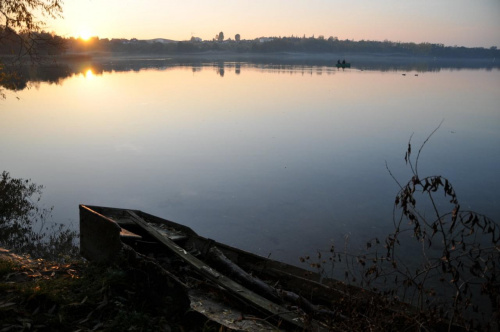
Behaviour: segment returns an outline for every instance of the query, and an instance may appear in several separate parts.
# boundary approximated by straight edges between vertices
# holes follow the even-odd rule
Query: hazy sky
[[[500,47],[500,0],[356,0],[352,1],[324,0],[258,0],[246,1],[224,0],[134,0],[65,0],[63,5],[64,19],[48,20],[46,29],[67,37],[88,34],[102,38],[136,38],[141,39],[164,38],[178,40],[187,40],[194,36],[204,39],[211,39],[222,30],[226,38],[233,38],[238,32],[243,40],[264,36],[334,36],[342,39],[389,40],[393,41],[442,43],[446,45]]]

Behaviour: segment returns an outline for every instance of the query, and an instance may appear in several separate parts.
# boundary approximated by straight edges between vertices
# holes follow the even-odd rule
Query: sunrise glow
[[[80,31],[79,38],[85,41],[88,41],[91,37],[91,33],[88,31],[82,31],[81,33]]]
[[[88,79],[92,79],[94,78],[94,74],[92,70],[92,69],[89,68],[86,72],[85,70],[84,76]]]
[[[332,36],[340,39],[363,40],[384,40],[421,43],[425,42],[472,47],[479,46],[483,47],[500,46],[500,2],[496,0],[484,0],[479,4],[465,0],[442,0],[423,7],[419,1],[402,2],[393,0],[382,0],[376,3],[366,0],[348,3],[339,0],[306,2],[294,0],[286,3],[277,0],[255,1],[242,5],[238,2],[229,2],[219,6],[214,1],[177,3],[159,1],[149,8],[140,2],[129,2],[124,6],[116,0],[104,1],[77,1],[65,2],[63,6],[64,18],[47,19],[47,25],[59,35],[74,35],[86,40],[91,37],[107,38],[144,39],[165,38],[179,41],[188,40],[193,36],[209,41],[222,30],[226,39],[240,34],[242,39],[252,39],[264,36]],[[115,12],[120,7],[119,14],[109,15]]]

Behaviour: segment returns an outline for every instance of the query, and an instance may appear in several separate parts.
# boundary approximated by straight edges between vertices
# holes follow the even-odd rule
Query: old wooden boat
[[[188,227],[138,210],[124,209],[85,205],[80,205],[80,246],[82,256],[93,261],[108,263],[123,255],[133,253],[134,257],[147,257],[162,274],[175,280],[175,284],[182,288],[184,298],[188,298],[191,308],[209,320],[217,322],[227,330],[250,331],[324,331],[349,329],[352,318],[344,315],[349,313],[350,304],[360,305],[360,309],[379,303],[383,298],[380,294],[346,284],[336,280],[325,278],[314,272],[247,252],[201,236]],[[404,303],[395,301],[378,308],[381,317],[404,317],[395,328],[407,326],[405,318],[420,311]],[[441,330],[450,326],[446,321],[438,321],[430,330]],[[458,331],[462,328],[453,325]]]
[[[203,313],[207,317],[231,328],[242,330],[276,330],[277,326],[287,326],[286,330],[328,330],[326,321],[342,320],[342,316],[335,308],[348,291],[353,294],[352,287],[331,279],[321,279],[320,275],[304,269],[250,253],[198,235],[189,227],[136,210],[80,205],[80,245],[82,255],[87,259],[100,262],[112,262],[124,246],[130,247],[138,253],[156,258],[168,272],[176,276],[188,290],[192,308]],[[213,308],[219,308],[219,312],[251,312],[265,318],[258,320],[252,318],[251,322],[260,322],[258,327],[242,327],[242,314],[232,320],[227,317],[221,318]],[[357,295],[371,297],[371,293],[357,288]],[[272,322],[274,326],[263,328],[261,321]],[[215,290],[224,294],[214,299]],[[206,311],[207,300],[211,309]],[[233,309],[236,302],[239,309]],[[228,297],[234,301],[227,303]]]

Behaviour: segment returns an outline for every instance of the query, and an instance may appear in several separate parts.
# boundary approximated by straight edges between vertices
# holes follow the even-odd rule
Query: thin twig
[[[440,123],[428,136],[419,149],[415,162],[415,170],[414,174],[418,176],[418,163],[420,156],[420,154],[422,150],[425,145],[433,135],[441,126],[444,121],[444,118]]]

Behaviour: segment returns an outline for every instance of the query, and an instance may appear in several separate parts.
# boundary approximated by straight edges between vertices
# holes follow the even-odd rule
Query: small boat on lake
[[[336,67],[339,68],[349,68],[351,67],[351,63],[336,63]]]

